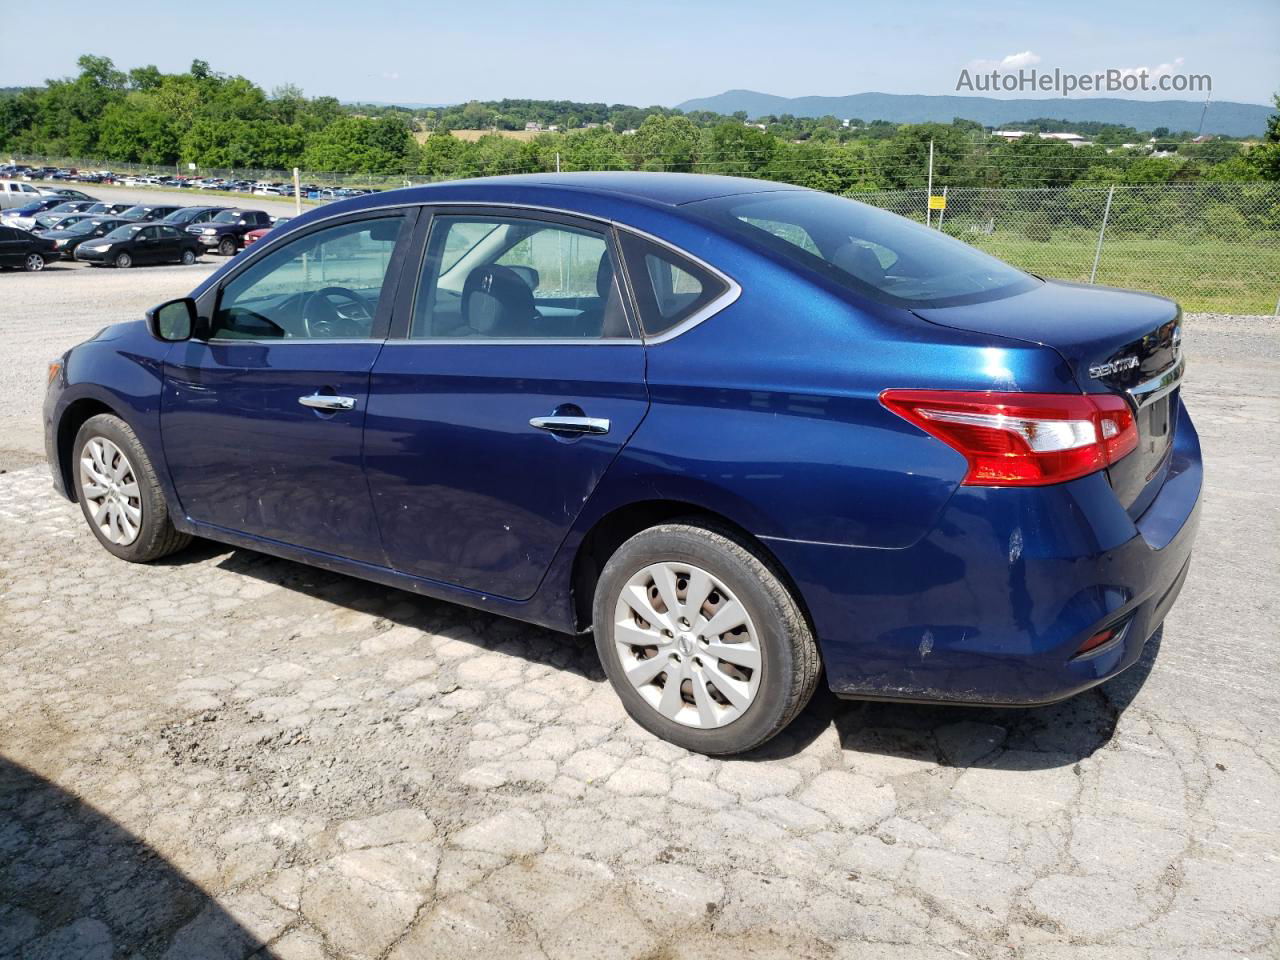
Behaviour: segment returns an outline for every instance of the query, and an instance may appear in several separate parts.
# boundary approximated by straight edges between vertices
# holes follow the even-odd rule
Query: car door
[[[417,211],[409,207],[323,220],[246,260],[197,300],[201,338],[177,344],[167,356],[161,419],[166,461],[184,512],[199,523],[369,563],[385,563],[362,466],[362,436],[367,410],[369,373],[389,326],[400,262]]]
[[[373,367],[365,444],[366,473],[389,562],[401,572],[513,599],[532,596],[579,511],[647,411],[643,345],[634,330],[620,283],[614,237],[608,224],[540,213],[443,208],[418,223],[424,252],[413,276],[400,283],[396,328]]]
[[[25,234],[13,228],[0,226],[0,266],[17,266],[22,264],[26,252],[27,238]]]
[[[174,227],[166,224],[160,224],[154,228],[157,234],[156,249],[157,260],[161,262],[172,262],[181,258],[180,240],[178,232]]]
[[[134,233],[128,245],[127,250],[135,264],[148,264],[156,262],[158,242],[156,234],[158,229],[153,226],[146,226]]]

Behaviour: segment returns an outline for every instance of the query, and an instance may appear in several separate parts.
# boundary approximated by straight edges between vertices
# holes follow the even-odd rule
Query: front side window
[[[273,250],[230,280],[222,290],[212,326],[211,339],[365,339],[371,337],[391,259],[404,221],[400,215],[393,215],[341,224],[309,232]]]
[[[436,216],[433,221],[410,330],[411,339],[550,339],[586,340],[630,337],[613,258],[604,232],[543,220],[500,217]]]
[[[780,191],[715,198],[687,205],[689,210],[781,257],[878,301],[904,307],[934,307],[981,302],[1031,290],[1039,281],[1027,274],[954,238],[874,207],[816,191]]]

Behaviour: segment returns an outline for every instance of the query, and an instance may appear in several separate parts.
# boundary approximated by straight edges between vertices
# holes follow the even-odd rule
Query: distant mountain
[[[683,111],[707,110],[723,114],[745,111],[751,118],[767,115],[824,116],[909,123],[937,122],[948,123],[956,116],[993,127],[1033,117],[1049,117],[1075,121],[1093,121],[1130,126],[1142,131],[1164,126],[1172,131],[1198,130],[1204,103],[1184,100],[1151,101],[1114,98],[1001,99],[950,95],[900,95],[871,92],[837,97],[815,96],[788,98],[746,90],[732,90],[715,96],[689,100],[677,105]],[[1261,105],[1226,101],[1212,102],[1205,117],[1203,133],[1238,137],[1261,136],[1273,108]]]

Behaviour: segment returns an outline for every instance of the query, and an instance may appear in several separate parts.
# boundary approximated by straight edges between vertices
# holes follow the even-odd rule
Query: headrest
[[[883,279],[885,271],[874,251],[866,245],[858,242],[849,242],[838,248],[831,257],[831,264],[865,282],[876,285]]]
[[[497,265],[488,265],[474,270],[467,276],[462,289],[461,313],[464,324],[482,335],[493,337],[518,335],[522,329],[536,314],[533,293],[526,281],[513,268]]]

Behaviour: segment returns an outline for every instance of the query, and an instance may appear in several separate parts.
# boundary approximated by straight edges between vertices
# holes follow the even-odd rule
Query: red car
[[[276,219],[270,227],[260,228],[249,231],[245,234],[244,245],[246,248],[259,240],[278,226],[282,225],[292,218],[286,217],[281,217]]]

